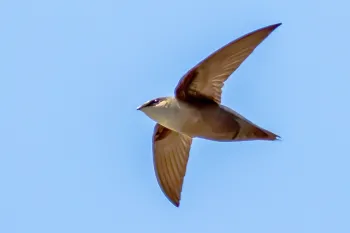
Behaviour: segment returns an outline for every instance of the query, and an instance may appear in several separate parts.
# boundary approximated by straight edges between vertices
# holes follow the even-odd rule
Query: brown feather
[[[192,138],[188,136],[180,134],[165,127],[159,124],[156,124],[154,129],[153,142],[153,150],[154,166],[157,179],[158,183],[166,197],[176,206],[178,207],[180,202],[183,182],[186,171],[187,164],[192,141]]]
[[[281,24],[279,23],[262,28],[247,34],[231,42],[213,53],[190,70],[181,78],[175,90],[175,96],[184,101],[188,101],[197,98],[201,99],[206,98],[217,103],[221,103],[222,88],[225,82],[228,78],[243,62],[266,37]]]

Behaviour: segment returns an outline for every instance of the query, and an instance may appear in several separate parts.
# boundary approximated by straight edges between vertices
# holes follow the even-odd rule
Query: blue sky
[[[12,233],[97,232],[257,232],[261,233],[284,232],[349,232],[350,187],[349,108],[349,47],[348,14],[349,4],[345,1],[279,1],[275,0],[259,1],[179,1],[168,3],[161,1],[67,1],[5,1],[0,1],[0,188],[0,232]],[[184,184],[180,208],[175,208],[164,196],[157,184],[153,169],[151,147],[151,138],[154,123],[135,108],[144,102],[158,96],[171,95],[180,77],[189,69],[212,52],[234,39],[253,30],[279,22],[284,23],[269,36],[228,80],[223,91],[223,103],[239,112],[254,122],[282,136],[282,142],[258,142],[220,143],[201,140],[194,140]]]

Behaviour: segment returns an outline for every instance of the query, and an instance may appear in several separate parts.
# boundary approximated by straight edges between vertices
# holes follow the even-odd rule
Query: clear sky
[[[76,0],[44,1],[5,0],[0,3],[0,233],[148,232],[187,233],[199,232],[296,233],[350,232],[350,177],[349,120],[350,116],[349,27],[349,3],[345,1],[290,0],[242,1],[217,0],[213,1],[128,1],[111,0],[89,1]],[[252,121],[282,136],[282,142],[257,142],[221,143],[194,139],[184,185],[180,208],[174,207],[165,197],[158,186],[153,168],[151,144],[154,122],[135,109],[144,102],[159,96],[171,95],[180,77],[199,61],[230,41],[258,28],[280,22],[284,23],[269,36],[228,80],[223,91],[223,103],[237,111]]]

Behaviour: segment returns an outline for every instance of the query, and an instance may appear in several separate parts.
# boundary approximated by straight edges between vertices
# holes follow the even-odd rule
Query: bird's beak
[[[143,104],[138,107],[137,110],[141,110],[148,105],[148,102],[147,102]]]

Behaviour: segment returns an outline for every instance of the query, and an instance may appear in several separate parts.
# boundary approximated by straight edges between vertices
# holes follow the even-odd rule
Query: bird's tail
[[[243,122],[245,123],[241,125],[241,128],[238,134],[235,138],[235,140],[246,140],[244,141],[253,140],[269,140],[267,141],[281,140],[281,137],[273,133],[254,124],[250,122]]]
[[[271,141],[280,139],[280,136],[277,135],[269,131],[264,129],[257,126],[252,126],[250,130],[247,133],[248,138],[260,140],[271,140]]]
[[[258,126],[244,117],[238,113],[232,110],[231,111],[232,115],[233,114],[235,121],[239,124],[240,128],[238,132],[233,139],[233,140],[238,141],[261,140],[273,141],[276,140],[281,140],[280,136]]]

